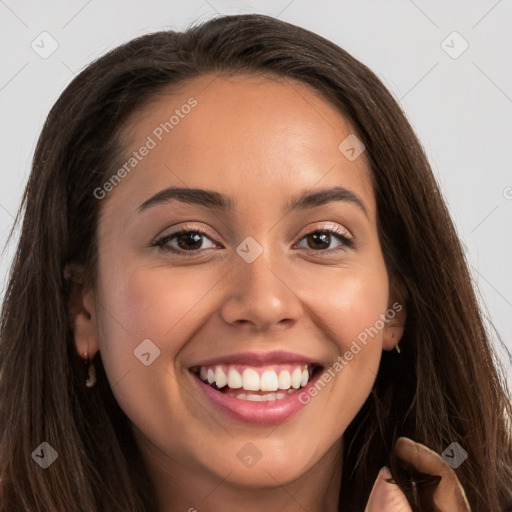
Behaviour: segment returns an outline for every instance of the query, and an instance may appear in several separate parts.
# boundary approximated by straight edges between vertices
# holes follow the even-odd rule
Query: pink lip
[[[279,400],[260,402],[249,401],[236,398],[215,389],[201,380],[198,376],[191,373],[190,375],[209,400],[215,406],[222,412],[232,418],[247,423],[272,425],[270,424],[280,424],[293,416],[307,404],[300,402],[299,397],[305,393],[308,393],[308,389],[313,386],[319,375],[314,376],[312,380],[305,386],[289,396]]]
[[[275,364],[280,364],[294,362],[298,362],[308,364],[317,364],[317,362],[302,355],[283,351],[277,351],[268,353],[254,352],[245,352],[222,356],[203,361],[192,366],[193,367],[235,364],[243,364],[251,366],[255,366]]]

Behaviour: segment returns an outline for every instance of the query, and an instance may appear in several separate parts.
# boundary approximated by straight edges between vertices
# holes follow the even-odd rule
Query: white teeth
[[[260,383],[260,391],[276,391],[278,388],[278,379],[275,371],[269,370],[265,370],[261,376]]]
[[[287,370],[283,370],[279,373],[278,384],[278,388],[281,389],[289,389],[291,386],[291,376],[289,371]]]
[[[297,367],[293,372],[291,376],[291,384],[294,389],[298,389],[300,386],[302,376],[302,372],[301,368]]]
[[[246,400],[251,401],[263,401],[263,397],[258,395],[247,395]]]
[[[215,367],[215,382],[218,388],[221,388],[227,385],[227,377],[223,370],[221,366],[220,365]]]
[[[230,368],[228,374],[227,380],[227,384],[230,388],[234,389],[238,389],[242,387],[242,378],[239,372],[234,368]]]
[[[309,373],[307,369],[306,369],[304,370],[303,370],[300,383],[300,386],[303,387],[307,385],[309,378]]]
[[[269,393],[262,395],[245,393],[235,390],[228,390],[226,393],[233,397],[241,400],[250,401],[271,401],[280,400],[287,397],[287,396],[296,392],[297,391],[293,389],[289,389],[285,392]]]
[[[246,400],[253,401],[269,401],[276,400],[276,393],[268,393],[270,394],[262,395],[248,395],[246,396]]]
[[[209,367],[201,367],[198,372],[201,379],[211,385],[215,384],[216,388],[221,389],[227,386],[226,391],[234,390],[249,391],[274,392],[280,390],[294,392],[298,389],[307,385],[310,378],[310,371],[307,365],[301,364],[289,364],[287,365],[278,365],[275,369],[269,366],[265,367],[254,367],[238,365],[217,365]],[[272,396],[277,396],[273,400],[280,399],[281,393],[272,393],[264,395],[256,395],[259,397]],[[248,395],[242,399],[260,401],[260,398],[248,398],[255,395]]]
[[[260,391],[260,378],[258,374],[254,369],[250,368],[246,368],[243,372],[242,377],[242,386],[244,390],[251,391]]]

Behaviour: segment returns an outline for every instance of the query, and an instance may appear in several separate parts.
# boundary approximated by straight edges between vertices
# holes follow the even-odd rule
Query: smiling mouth
[[[267,366],[251,366],[238,364],[203,366],[197,366],[190,368],[191,373],[213,389],[241,400],[259,402],[281,400],[297,392],[321,371],[321,365],[308,363],[290,363]]]

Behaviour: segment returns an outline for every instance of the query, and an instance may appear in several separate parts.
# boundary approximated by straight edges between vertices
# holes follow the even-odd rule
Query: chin
[[[229,450],[230,455],[225,456],[220,464],[212,464],[213,457],[204,462],[210,472],[214,473],[220,479],[226,479],[225,482],[240,488],[253,489],[273,488],[278,486],[290,484],[305,475],[321,458],[313,460],[314,453],[306,454],[296,442],[288,441],[283,448],[283,441],[274,444],[268,439],[260,439],[253,441],[240,441],[232,443],[237,446],[233,451]],[[309,444],[309,440],[304,441]]]

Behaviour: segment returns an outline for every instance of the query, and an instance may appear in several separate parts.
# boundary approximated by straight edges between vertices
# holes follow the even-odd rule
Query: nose
[[[240,258],[231,274],[230,280],[227,284],[227,292],[221,308],[221,315],[224,321],[233,325],[250,325],[254,330],[259,332],[293,325],[298,321],[303,311],[300,299],[293,290],[293,283],[287,282],[287,275],[282,266],[271,265],[265,252],[250,264]]]

